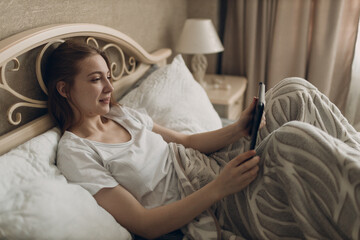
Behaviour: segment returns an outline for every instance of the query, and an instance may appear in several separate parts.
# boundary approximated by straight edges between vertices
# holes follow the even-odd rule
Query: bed
[[[112,216],[99,206],[91,195],[79,186],[69,184],[56,166],[55,159],[60,133],[47,113],[46,105],[47,91],[42,79],[44,64],[49,53],[56,45],[70,38],[75,38],[100,47],[107,53],[111,60],[112,74],[115,89],[114,93],[117,100],[127,106],[145,110],[159,124],[183,132],[198,132],[220,128],[222,123],[202,88],[193,78],[180,55],[175,56],[171,61],[167,60],[172,54],[170,49],[161,49],[149,53],[127,35],[109,27],[93,24],[61,24],[40,27],[22,32],[0,41],[0,66],[1,70],[0,89],[0,208],[0,239],[131,239],[135,237],[116,222]]]
[[[57,147],[60,136],[59,131],[49,117],[46,109],[47,91],[42,79],[43,68],[49,53],[58,44],[69,38],[75,38],[103,49],[110,58],[115,91],[113,96],[123,105],[145,111],[160,125],[186,133],[193,133],[218,129],[223,123],[212,106],[203,88],[194,79],[180,54],[173,57],[170,49],[161,49],[149,53],[127,35],[111,28],[93,24],[61,24],[41,27],[22,32],[0,41],[0,207],[0,239],[129,239],[138,238],[116,222],[112,216],[97,204],[93,197],[80,186],[68,183],[55,164]],[[246,239],[360,239],[359,195],[360,177],[360,136],[330,101],[312,85],[303,79],[290,78],[282,81],[266,93],[266,117],[269,121],[259,134],[259,144],[256,149],[261,158],[261,168],[256,179],[244,190],[226,198],[214,205],[212,211],[205,211],[180,230],[198,239],[237,239],[239,235]],[[242,138],[233,144],[209,156],[191,149],[186,149],[180,145],[170,144],[181,195],[185,196],[199,189],[214,179],[229,160],[248,149],[249,139]],[[161,239],[182,239],[182,233],[178,231]],[[216,218],[213,213],[218,210]]]

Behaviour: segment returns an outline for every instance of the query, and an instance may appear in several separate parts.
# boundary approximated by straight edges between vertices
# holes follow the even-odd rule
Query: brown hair
[[[74,113],[68,101],[71,102],[70,91],[74,84],[74,78],[79,72],[78,63],[88,57],[98,54],[103,57],[110,71],[111,71],[109,60],[106,55],[102,50],[79,41],[72,40],[68,40],[59,45],[49,56],[47,60],[45,74],[45,80],[48,90],[48,109],[51,116],[60,128],[62,133],[75,124]],[[58,93],[57,84],[60,80],[65,82],[65,88],[68,98],[65,98]],[[110,102],[110,107],[116,104],[112,98]]]

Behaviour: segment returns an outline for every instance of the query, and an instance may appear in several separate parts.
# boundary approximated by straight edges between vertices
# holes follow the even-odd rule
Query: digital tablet
[[[258,96],[258,100],[257,102],[253,120],[253,124],[251,133],[251,137],[250,150],[252,150],[255,148],[258,132],[262,117],[265,105],[265,84],[261,82],[259,84]]]

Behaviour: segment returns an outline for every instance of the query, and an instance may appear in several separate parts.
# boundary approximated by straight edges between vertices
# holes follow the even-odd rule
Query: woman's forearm
[[[189,135],[172,130],[161,126],[154,123],[153,131],[161,135],[165,141],[178,143],[184,145],[185,147],[192,148],[204,153],[210,153],[220,149],[225,146],[229,145],[245,135],[244,130],[239,124],[238,121],[223,128],[212,131],[200,133],[193,134]]]
[[[163,127],[155,123],[154,122],[153,131],[161,135],[165,141],[178,143],[190,148],[196,149],[204,153],[211,153],[220,149],[234,142],[240,138],[249,135],[251,131],[253,114],[257,100],[258,99],[254,98],[253,102],[243,111],[239,120],[223,128],[213,131],[188,135]],[[263,119],[260,125],[260,128],[265,125],[265,118],[263,115]]]
[[[212,182],[199,190],[181,200],[172,203],[167,205],[152,209],[146,209],[142,215],[140,224],[142,230],[138,234],[144,237],[152,239],[167,233],[173,231],[182,227],[188,223],[197,216],[207,209],[212,205],[223,197],[215,191],[213,185],[217,183]]]
[[[216,151],[234,142],[240,138],[244,136],[244,134],[241,130],[237,122],[229,125],[223,128],[216,130],[208,132],[200,133],[189,135],[187,141],[184,145],[191,148],[196,149],[204,153],[211,153]]]

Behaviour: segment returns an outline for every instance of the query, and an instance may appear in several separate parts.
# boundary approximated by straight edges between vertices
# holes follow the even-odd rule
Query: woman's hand
[[[256,106],[258,99],[257,97],[254,97],[252,102],[241,114],[240,118],[237,122],[237,124],[243,136],[249,136],[251,133],[253,122],[255,120],[253,120],[255,112]],[[261,128],[266,125],[266,121],[265,114],[263,114],[261,122],[259,128]]]
[[[229,195],[240,191],[250,184],[256,177],[259,169],[258,165],[259,161],[259,156],[255,156],[256,152],[253,150],[240,154],[229,162],[224,168],[218,177],[214,180],[215,192],[216,190],[220,199]]]

